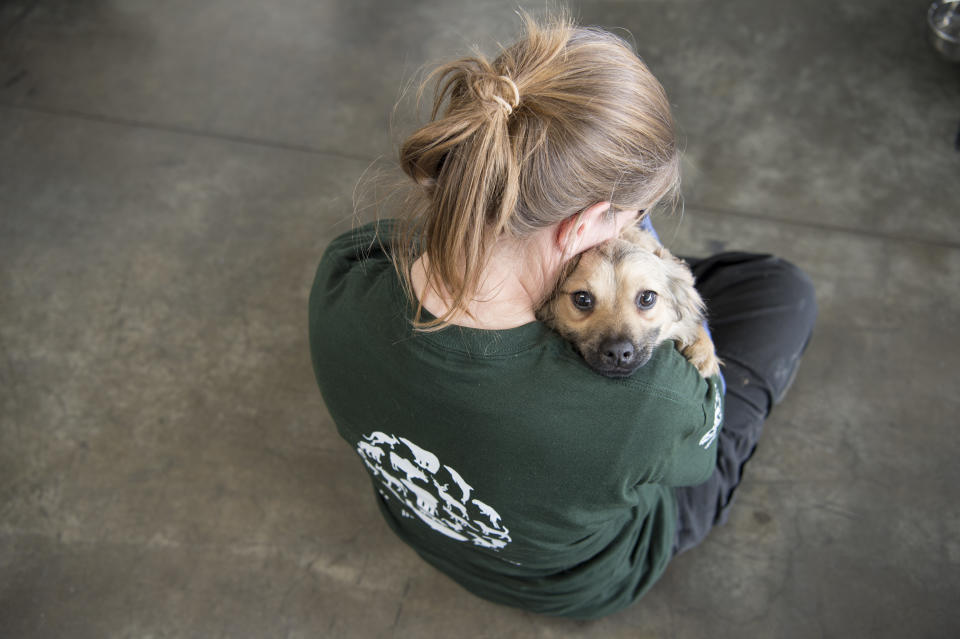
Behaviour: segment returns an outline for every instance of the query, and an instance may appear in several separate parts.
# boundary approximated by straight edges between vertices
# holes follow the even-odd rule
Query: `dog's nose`
[[[633,345],[629,340],[617,339],[610,339],[601,344],[599,351],[600,356],[604,364],[612,368],[621,368],[631,366],[636,358],[636,350]]]

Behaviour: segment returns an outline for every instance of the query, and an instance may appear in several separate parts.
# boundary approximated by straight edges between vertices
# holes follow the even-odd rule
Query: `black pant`
[[[723,253],[703,260],[688,260],[696,277],[697,288],[707,303],[710,328],[718,355],[723,360],[722,371],[726,384],[724,423],[719,433],[717,465],[712,476],[704,484],[676,489],[679,511],[675,553],[684,552],[700,543],[714,525],[725,523],[735,490],[740,483],[744,467],[754,452],[765,421],[774,405],[781,401],[792,381],[812,332],[817,312],[813,287],[808,277],[794,265],[772,256],[743,253]]]

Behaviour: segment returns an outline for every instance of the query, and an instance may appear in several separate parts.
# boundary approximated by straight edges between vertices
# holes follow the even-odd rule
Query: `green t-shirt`
[[[480,597],[546,614],[588,618],[610,613],[635,601],[661,576],[671,556],[677,514],[673,487],[705,482],[716,463],[716,436],[723,415],[719,378],[704,380],[669,341],[660,347],[650,361],[627,379],[610,379],[592,372],[569,344],[539,322],[497,331],[450,327],[434,333],[415,333],[409,324],[412,311],[387,253],[393,224],[381,222],[379,235],[372,224],[346,233],[330,243],[319,266],[309,302],[309,329],[313,367],[326,404],[339,432],[368,468],[382,514],[395,533],[430,563]]]

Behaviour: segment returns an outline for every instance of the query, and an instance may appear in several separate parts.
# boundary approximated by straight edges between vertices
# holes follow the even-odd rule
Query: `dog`
[[[688,266],[662,246],[652,233],[632,225],[619,236],[583,253],[568,265],[567,272],[552,297],[537,311],[537,317],[574,345],[587,364],[595,371],[609,377],[627,377],[648,362],[657,346],[667,340],[673,340],[680,351],[705,378],[719,373],[720,361],[704,324],[705,304],[694,286],[694,278]]]

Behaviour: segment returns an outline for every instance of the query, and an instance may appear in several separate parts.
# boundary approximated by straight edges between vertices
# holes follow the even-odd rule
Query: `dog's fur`
[[[674,340],[678,348],[705,378],[718,373],[720,363],[716,356],[714,346],[704,326],[704,303],[695,288],[693,275],[685,263],[672,255],[652,234],[631,226],[620,236],[583,253],[560,285],[557,292],[538,312],[538,318],[574,344],[589,366],[601,374],[612,377],[626,377],[649,360],[657,346],[666,340]],[[655,302],[644,310],[637,303],[646,291],[649,302],[651,292],[656,294]],[[575,295],[582,306],[586,300],[585,292],[592,301],[588,310],[579,308],[574,304]]]

